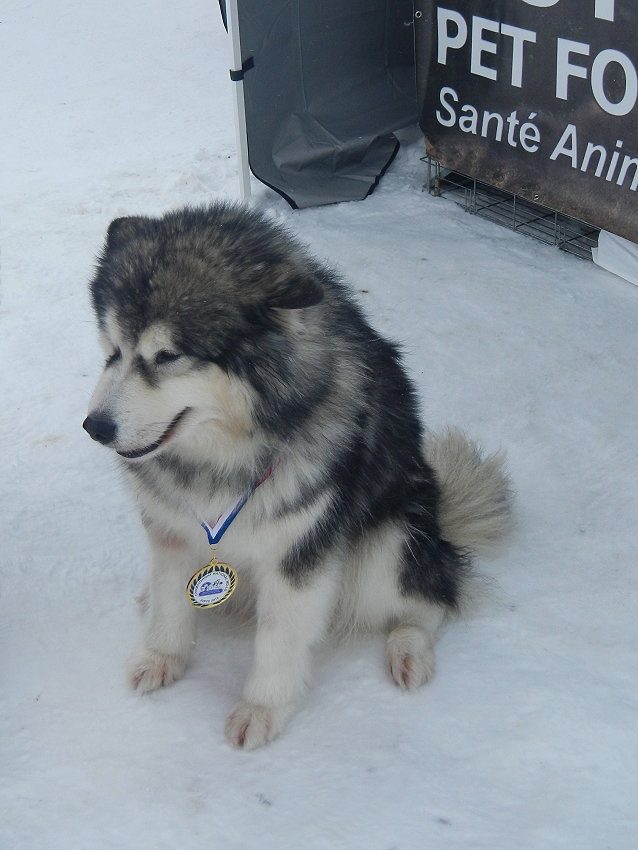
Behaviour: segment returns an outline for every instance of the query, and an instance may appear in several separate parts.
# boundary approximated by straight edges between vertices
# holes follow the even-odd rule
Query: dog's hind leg
[[[261,576],[257,607],[257,628],[253,664],[245,685],[242,699],[235,707],[227,719],[225,730],[226,737],[233,746],[249,750],[259,747],[280,733],[302,697],[308,683],[312,648],[325,635],[333,610],[337,582],[335,570],[325,564],[303,580],[300,586],[293,583],[276,568]]]
[[[148,594],[147,624],[141,645],[133,654],[128,663],[128,675],[131,685],[140,693],[145,693],[174,682],[182,677],[194,640],[194,610],[188,601],[185,589],[189,578],[194,571],[192,556],[186,542],[171,534],[159,534],[148,528],[152,556]]]
[[[353,602],[343,610],[346,621],[350,619],[363,627],[372,629],[391,628],[387,641],[386,654],[386,665],[394,681],[403,689],[414,690],[432,678],[435,668],[434,648],[438,630],[445,617],[446,607],[415,593],[407,594],[402,590],[400,576],[405,550],[405,535],[403,529],[395,524],[390,523],[373,532],[361,543],[352,566],[352,572],[359,577],[354,584]],[[341,629],[348,624],[342,623]]]
[[[418,617],[411,616],[403,618],[399,624],[393,628],[387,639],[386,662],[390,674],[398,686],[406,690],[414,690],[427,682],[433,677],[435,670],[435,656],[434,649],[437,631],[445,616],[444,609],[436,604],[424,602],[418,607],[423,609]]]

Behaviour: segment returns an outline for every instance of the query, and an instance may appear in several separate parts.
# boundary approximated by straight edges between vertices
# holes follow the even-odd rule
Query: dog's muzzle
[[[103,414],[96,413],[88,416],[83,423],[83,427],[92,438],[103,445],[109,446],[116,442],[117,434],[117,425],[111,418]],[[157,440],[140,448],[131,450],[115,449],[121,457],[128,459],[137,459],[153,452],[159,448],[173,437],[181,422],[189,412],[191,408],[187,407],[175,416],[166,429]]]
[[[108,445],[115,441],[117,431],[117,425],[113,420],[105,416],[95,415],[90,415],[83,421],[83,427],[92,438],[103,445]]]

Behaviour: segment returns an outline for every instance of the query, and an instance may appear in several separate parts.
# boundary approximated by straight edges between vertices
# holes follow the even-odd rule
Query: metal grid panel
[[[444,170],[440,163],[428,157],[424,157],[428,170],[428,189],[433,195],[449,198],[460,204],[466,211],[486,218],[496,223],[537,239],[547,244],[557,245],[561,249],[584,259],[592,260],[592,248],[596,247],[599,230],[590,225],[535,203],[523,199],[518,195],[498,189],[459,172]]]

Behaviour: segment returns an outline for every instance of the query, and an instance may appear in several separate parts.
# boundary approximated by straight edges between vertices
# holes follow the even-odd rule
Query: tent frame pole
[[[244,93],[243,80],[241,72],[243,62],[241,53],[241,49],[237,0],[226,0],[228,31],[231,39],[232,55],[232,66],[231,75],[234,75],[233,84],[233,94],[236,144],[238,160],[240,199],[243,203],[251,199],[251,181],[248,148]]]

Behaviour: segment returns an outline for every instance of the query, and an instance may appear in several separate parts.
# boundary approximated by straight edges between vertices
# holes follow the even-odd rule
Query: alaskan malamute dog
[[[501,537],[510,521],[508,482],[499,456],[485,457],[458,431],[424,439],[415,391],[402,366],[397,349],[371,328],[340,277],[311,257],[289,234],[257,211],[220,202],[208,207],[172,212],[159,219],[132,217],[113,220],[90,288],[107,361],[84,424],[89,435],[118,454],[137,495],[152,554],[145,634],[128,667],[132,686],[142,693],[169,684],[182,677],[194,639],[198,607],[253,598],[256,612],[255,658],[240,700],[227,719],[226,736],[233,745],[251,750],[278,736],[301,699],[309,677],[312,648],[330,629],[387,628],[387,668],[400,688],[414,690],[434,675],[434,638],[446,614],[459,608],[472,555]],[[209,541],[218,542],[213,558]]]

